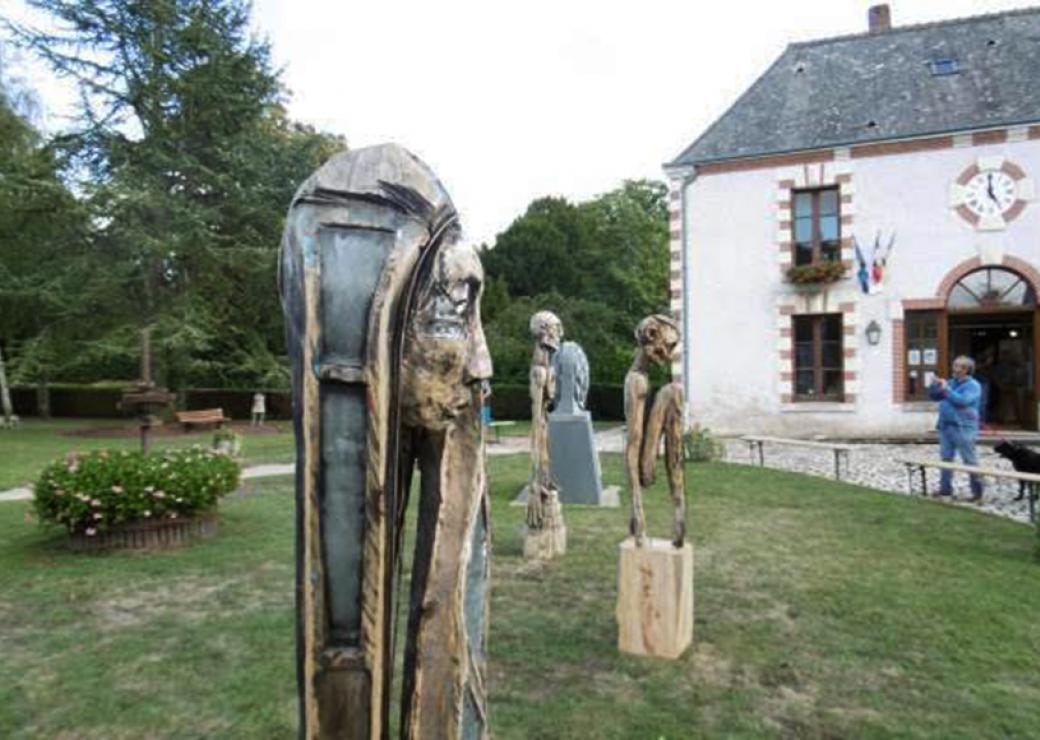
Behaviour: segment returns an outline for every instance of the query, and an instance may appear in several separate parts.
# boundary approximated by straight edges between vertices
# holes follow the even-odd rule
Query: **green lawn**
[[[491,458],[494,540],[490,682],[493,731],[498,738],[875,737],[995,738],[1036,736],[1040,681],[1040,565],[1033,558],[1034,536],[1028,527],[974,512],[787,473],[721,464],[689,467],[689,517],[696,554],[695,647],[676,662],[619,655],[614,618],[616,549],[626,527],[627,511],[568,508],[569,553],[548,566],[521,560],[522,509],[508,506],[529,471],[523,455]],[[149,737],[294,738],[295,713],[293,653],[291,483],[284,478],[255,483],[222,504],[223,524],[219,537],[182,551],[148,555],[75,556],[61,549],[62,535],[26,522],[27,503],[0,503],[0,737],[129,738]],[[652,533],[667,535],[669,512],[660,482],[646,496]],[[621,482],[619,456],[603,456],[607,483]]]
[[[531,424],[530,420],[519,420],[509,422],[505,425],[497,427],[499,434],[503,437],[526,437],[530,435],[531,431]],[[621,427],[624,423],[616,421],[593,421],[593,425],[594,431],[599,432]],[[494,439],[495,431],[491,430],[488,436],[489,441]]]
[[[95,437],[69,436],[69,432],[86,429],[100,429],[132,426],[130,420],[64,419],[40,420],[31,418],[22,420],[22,424],[15,430],[0,430],[0,491],[33,482],[44,465],[72,450],[115,449],[139,449],[138,437]],[[293,438],[291,422],[274,422],[272,426],[282,431],[276,434],[244,435],[242,443],[242,451],[246,465],[261,462],[291,462],[293,458]],[[172,437],[155,437],[153,445],[155,449],[186,447],[195,444],[210,446],[213,431],[202,432]]]

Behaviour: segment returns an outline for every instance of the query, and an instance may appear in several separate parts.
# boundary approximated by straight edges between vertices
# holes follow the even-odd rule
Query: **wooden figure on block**
[[[658,390],[648,417],[645,410],[650,389],[649,370],[651,364],[669,365],[679,343],[680,335],[677,323],[666,315],[651,315],[640,322],[634,333],[639,346],[634,363],[625,377],[624,390],[627,437],[625,449],[625,467],[632,497],[630,533],[641,546],[645,537],[645,521],[642,502],[642,488],[654,483],[657,454],[662,433],[665,439],[665,463],[670,493],[674,509],[673,546],[682,548],[685,537],[685,501],[682,436],[683,396],[682,386],[674,381]]]
[[[559,349],[563,334],[562,324],[556,315],[548,311],[539,311],[530,318],[530,329],[534,342],[529,384],[532,407],[531,438],[531,477],[527,489],[527,529],[524,546],[525,557],[536,559],[550,559],[566,551],[566,530],[557,488],[552,478],[549,439],[549,414],[556,395],[556,382],[553,356]]]
[[[488,736],[485,661],[488,595],[489,513],[480,409],[481,386],[492,374],[478,307],[484,277],[476,250],[461,243],[456,211],[444,188],[425,164],[397,145],[384,145],[337,154],[302,184],[290,207],[283,241],[279,279],[292,364],[296,442],[297,655],[301,738],[379,739],[389,736],[396,615],[402,578],[405,513],[414,470],[419,472],[417,527],[403,659],[401,738],[484,738]]]
[[[674,355],[681,337],[676,322],[667,316],[653,315],[641,320],[635,332],[639,347],[635,360],[625,379],[625,408],[627,424],[625,468],[632,495],[631,536],[622,543],[619,550],[617,618],[619,627],[618,647],[624,652],[675,659],[691,644],[693,627],[693,552],[691,544],[685,541],[685,505],[682,436],[683,395],[680,384],[670,383],[657,393],[647,417],[645,411],[649,395],[649,369],[652,364],[668,364]],[[657,453],[662,434],[665,439],[666,467],[674,515],[672,541],[646,537],[641,488],[653,483]]]

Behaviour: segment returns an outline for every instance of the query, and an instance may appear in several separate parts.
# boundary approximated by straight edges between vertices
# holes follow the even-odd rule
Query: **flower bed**
[[[63,525],[76,540],[98,537],[114,546],[134,546],[116,542],[183,540],[181,535],[161,535],[124,538],[120,533],[132,531],[185,530],[185,523],[212,512],[220,498],[236,489],[239,479],[240,467],[232,458],[199,447],[155,453],[97,451],[85,454],[71,453],[63,459],[56,460],[44,469],[34,489],[34,506],[40,520]]]

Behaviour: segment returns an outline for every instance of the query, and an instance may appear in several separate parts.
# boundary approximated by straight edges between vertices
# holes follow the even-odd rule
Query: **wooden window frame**
[[[836,196],[836,209],[837,233],[836,240],[839,246],[837,259],[834,261],[841,261],[842,217],[841,189],[837,184],[819,187],[809,188],[792,189],[790,198],[791,208],[791,216],[790,227],[793,265],[798,265],[799,244],[796,227],[798,219],[796,206],[797,196],[807,194],[811,196],[812,250],[812,259],[808,264],[812,265],[823,263],[822,242],[820,224],[820,202],[822,193],[833,191]]]
[[[946,377],[945,368],[949,367],[948,350],[948,311],[941,309],[927,309],[923,310],[905,310],[903,324],[904,340],[904,376],[903,401],[910,403],[928,401],[927,388],[925,377],[926,368],[934,368],[933,372],[940,377]],[[912,335],[913,323],[924,318],[928,313],[934,315],[936,330],[937,363],[933,366],[926,365],[922,362],[915,365],[909,364],[909,354],[911,350],[923,348],[913,346],[915,341]],[[917,393],[911,393],[911,372],[916,370],[919,374],[915,381],[919,388]]]
[[[820,314],[805,314],[793,316],[791,324],[792,338],[792,401],[797,403],[816,402],[835,402],[840,403],[845,401],[844,355],[845,344],[844,321],[842,313],[822,313]],[[812,337],[813,360],[811,368],[800,368],[804,370],[809,369],[813,372],[814,395],[803,395],[798,393],[798,373],[800,369],[798,365],[797,340],[798,334],[797,327],[798,321],[812,321]],[[823,347],[822,330],[825,319],[837,319],[839,329],[838,333],[840,348],[838,355],[840,364],[837,368],[823,366]],[[841,387],[838,393],[827,394],[823,392],[824,386],[824,374],[829,371],[839,373]]]

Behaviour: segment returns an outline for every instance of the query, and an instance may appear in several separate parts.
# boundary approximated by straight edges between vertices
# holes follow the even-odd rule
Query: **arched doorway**
[[[1037,419],[1036,315],[1037,297],[1034,287],[1023,275],[1007,267],[989,266],[977,269],[961,277],[949,290],[946,302],[947,360],[962,354],[971,357],[976,361],[976,377],[984,387],[983,421],[990,426],[1036,429]]]

